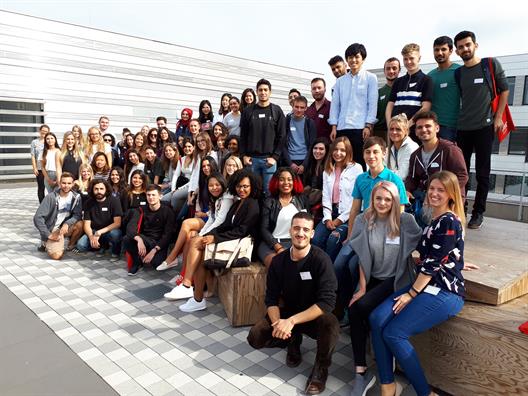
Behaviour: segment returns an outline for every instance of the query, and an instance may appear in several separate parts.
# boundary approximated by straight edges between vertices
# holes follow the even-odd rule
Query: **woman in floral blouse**
[[[464,227],[465,219],[462,200],[457,179],[453,172],[441,171],[431,176],[427,193],[427,202],[432,211],[432,222],[424,231],[417,250],[420,255],[416,268],[417,276],[414,283],[395,293],[374,310],[370,317],[373,345],[376,357],[383,396],[396,395],[397,391],[393,373],[393,356],[398,361],[419,396],[436,395],[430,389],[417,355],[409,340],[410,336],[426,331],[456,315],[463,307],[465,290],[463,277],[461,272],[464,267]]]

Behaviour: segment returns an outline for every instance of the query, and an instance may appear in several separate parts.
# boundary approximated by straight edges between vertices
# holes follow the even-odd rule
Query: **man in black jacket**
[[[317,340],[317,350],[314,367],[306,383],[305,393],[313,395],[324,392],[332,355],[339,335],[339,323],[332,313],[336,299],[337,282],[332,264],[327,254],[315,246],[311,246],[310,241],[314,233],[314,221],[312,216],[305,212],[300,212],[293,216],[290,232],[292,243],[291,249],[282,252],[273,258],[267,277],[267,287],[265,301],[267,308],[267,316],[251,328],[248,337],[248,344],[257,349],[268,347],[287,347],[286,364],[290,367],[298,366],[302,359],[300,348],[303,333]],[[279,309],[279,299],[283,300],[283,304]]]
[[[257,89],[258,103],[245,108],[241,116],[240,125],[240,152],[245,166],[251,166],[253,172],[262,178],[264,191],[268,194],[269,192],[268,185],[271,178],[277,169],[277,163],[280,157],[285,133],[285,117],[281,107],[270,102],[271,90],[271,84],[268,80],[262,79],[257,82]]]
[[[313,120],[305,116],[308,103],[306,97],[302,96],[298,96],[293,101],[293,112],[286,117],[286,131],[284,143],[282,147],[282,162],[284,166],[289,166],[298,174],[303,174],[304,170],[307,166],[310,155],[309,151],[317,135],[317,130]]]
[[[129,269],[128,275],[132,276],[137,274],[138,270],[145,264],[155,268],[167,257],[167,250],[173,230],[174,218],[174,214],[169,206],[161,205],[161,187],[152,183],[147,188],[146,193],[147,205],[144,209],[140,208],[136,209],[127,225],[126,235],[123,240],[125,251],[129,254],[132,259],[132,264]]]

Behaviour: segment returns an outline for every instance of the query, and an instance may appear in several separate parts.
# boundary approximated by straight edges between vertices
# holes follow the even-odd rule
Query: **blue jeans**
[[[317,246],[324,250],[330,257],[333,262],[336,258],[338,254],[342,247],[342,241],[347,238],[348,228],[347,222],[337,227],[332,231],[329,230],[323,222],[322,222],[317,225],[315,229],[315,233],[313,238],[312,243]]]
[[[457,139],[457,129],[455,128],[444,126],[440,126],[440,129],[438,135],[440,138],[451,141],[456,143]]]
[[[463,298],[453,293],[441,289],[437,296],[423,292],[416,296],[397,316],[393,312],[394,298],[408,291],[411,286],[407,286],[391,295],[372,312],[369,318],[371,327],[373,345],[381,384],[388,384],[394,382],[393,365],[392,358],[394,356],[403,369],[407,377],[413,386],[418,396],[425,396],[430,394],[430,388],[414,348],[410,342],[408,337],[424,332],[456,315],[462,309],[464,302]]]
[[[359,259],[349,242],[343,245],[334,262],[334,267],[338,283],[337,299],[344,307],[348,307],[349,302],[353,295],[357,286],[359,279]]]
[[[263,190],[266,196],[269,196],[269,183],[273,174],[277,171],[277,166],[276,162],[272,167],[268,167],[266,159],[270,157],[252,157],[252,163],[251,168],[253,172],[257,175],[261,177]]]
[[[111,251],[113,255],[119,255],[121,251],[121,247],[122,233],[120,229],[115,229],[100,236],[99,241],[101,248],[102,249],[109,244],[111,244]],[[87,235],[83,235],[78,241],[76,246],[78,250],[83,252],[87,251],[92,250],[89,239]]]

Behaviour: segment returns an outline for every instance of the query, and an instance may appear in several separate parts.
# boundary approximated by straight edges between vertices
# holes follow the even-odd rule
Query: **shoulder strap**
[[[496,94],[496,90],[494,74],[492,59],[491,57],[487,58],[482,58],[481,61],[481,65],[484,77],[488,85],[490,92],[492,101],[495,98]]]

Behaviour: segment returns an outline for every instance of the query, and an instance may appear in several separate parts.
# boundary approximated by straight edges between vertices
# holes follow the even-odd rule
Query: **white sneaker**
[[[194,297],[190,297],[187,302],[179,306],[180,311],[186,312],[188,313],[197,311],[204,310],[207,308],[206,299],[204,298],[199,302],[194,299]]]
[[[186,287],[182,285],[184,284],[181,284],[176,286],[169,292],[164,294],[164,297],[171,301],[182,299],[187,299],[191,297],[193,297],[193,288],[191,287]]]
[[[176,260],[171,264],[170,264],[165,261],[164,261],[157,267],[156,268],[157,271],[164,271],[173,267],[177,266],[179,261],[177,260]]]

